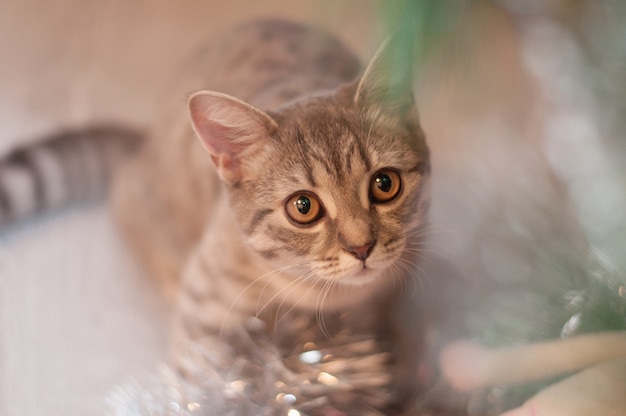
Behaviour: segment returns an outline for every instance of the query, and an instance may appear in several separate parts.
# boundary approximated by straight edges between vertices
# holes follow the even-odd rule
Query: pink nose
[[[356,258],[360,260],[364,260],[368,258],[376,242],[377,241],[373,241],[362,246],[354,246],[346,247],[346,250]]]

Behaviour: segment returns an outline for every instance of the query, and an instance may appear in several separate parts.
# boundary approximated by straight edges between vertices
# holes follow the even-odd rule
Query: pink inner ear
[[[238,145],[230,139],[231,132],[229,128],[217,123],[206,121],[201,128],[200,138],[209,152],[214,163],[218,168],[233,171],[238,170],[237,155]]]
[[[222,153],[231,153],[229,128],[225,126],[214,118],[218,112],[219,104],[213,97],[207,97],[199,95],[194,97],[190,100],[189,107],[192,123],[197,135],[214,159]]]
[[[216,121],[204,119],[196,127],[201,140],[212,155],[216,156],[226,154],[233,156],[237,153],[237,151],[241,146],[236,143],[233,132],[234,128],[225,126]]]
[[[199,120],[196,120],[195,127],[196,131],[204,146],[210,154],[212,160],[224,180],[230,178],[235,179],[240,178],[241,172],[239,160],[243,145],[236,143],[236,128],[228,127],[215,121],[203,117]]]
[[[259,138],[266,137],[271,129],[276,128],[276,123],[267,115],[261,111],[235,98],[223,94],[211,92],[201,92],[194,94],[189,100],[189,110],[195,131],[211,153],[231,153],[231,156],[247,147],[257,142]]]
[[[253,158],[264,145],[264,141],[277,126],[275,122],[267,115],[261,111],[237,99],[224,94],[207,91],[203,91],[192,95],[189,101],[189,110],[194,130],[210,154],[219,171],[222,178],[236,180],[242,175],[241,168],[246,159]]]

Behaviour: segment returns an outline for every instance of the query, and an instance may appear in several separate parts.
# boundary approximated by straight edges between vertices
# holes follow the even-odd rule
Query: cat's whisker
[[[444,251],[440,250],[421,247],[408,247],[408,246],[404,248],[404,251],[409,253],[418,255],[423,258],[424,258],[428,257],[425,255],[429,254],[438,255],[442,255]]]
[[[328,296],[333,289],[336,281],[330,280],[326,280],[318,296],[318,299],[316,307],[316,319],[318,323],[318,326],[323,335],[330,339],[331,336],[326,325],[324,314],[325,311],[324,304]]]
[[[405,260],[407,267],[415,269],[412,275],[414,279],[419,281],[421,286],[423,287],[424,283],[428,285],[428,288],[432,291],[434,288],[433,281],[430,274],[421,267],[414,263],[409,262]]]
[[[295,285],[296,286],[307,279],[311,277],[311,272],[308,272],[294,279],[271,296],[265,303],[261,308],[256,310],[256,316],[258,317],[268,306],[272,304],[275,299],[281,295],[287,290]]]
[[[289,265],[278,268],[263,274],[250,282],[245,288],[241,290],[237,296],[231,303],[225,314],[220,327],[220,337],[222,337],[225,326],[227,320],[236,304],[240,301],[244,294],[260,281],[268,277],[268,276],[272,276],[268,281],[268,282],[272,280],[282,272],[298,266],[300,264],[296,264],[292,265]],[[264,290],[267,285],[269,283],[265,283]]]
[[[448,247],[441,242],[428,239],[432,234],[424,233],[419,234],[405,234],[401,235],[406,239],[406,248],[418,248],[424,251],[427,251],[433,254],[441,255],[444,257],[453,257],[453,253],[450,247]]]
[[[332,337],[329,330],[326,324],[326,320],[324,312],[327,310],[324,304],[328,298],[328,296],[333,289],[334,285],[332,280],[327,281],[322,290],[323,295],[318,309],[318,313],[320,318],[318,322],[321,332],[328,338]]]
[[[416,293],[418,289],[416,280],[411,270],[401,263],[399,258],[393,265],[394,270],[397,274],[402,286],[402,291],[406,290],[406,281],[409,280],[412,282],[413,288],[413,292],[411,293]]]
[[[422,291],[422,293],[426,293],[426,289],[424,285],[424,278],[432,291],[433,287],[432,281],[430,277],[422,267],[403,258],[399,258],[397,263],[399,267],[401,267],[407,271],[408,275],[413,280],[418,282]]]
[[[432,239],[435,237],[434,233],[421,233],[417,234],[403,234],[402,236],[407,242],[407,244],[416,245],[430,245],[434,246],[438,248],[445,249],[446,247],[443,242],[437,239]]]
[[[426,237],[438,235],[448,235],[453,236],[457,234],[454,230],[443,228],[437,228],[423,227],[417,226],[410,229],[403,233],[404,236],[408,238],[408,237],[420,239]]]
[[[439,254],[443,252],[449,252],[450,248],[440,243],[431,241],[407,241],[407,247],[417,249],[428,251],[435,254]]]
[[[458,261],[450,250],[440,250],[442,251],[435,250],[431,250],[419,247],[407,247],[403,250],[409,254],[417,256],[422,259],[427,259],[429,258],[428,254],[439,256],[440,260],[447,262],[453,266],[456,270],[460,271],[464,270],[458,262]]]
[[[406,289],[405,279],[402,278],[402,273],[399,269],[398,271],[399,266],[394,261],[388,269],[391,275],[391,279],[395,288],[396,283],[401,286],[400,287],[400,293],[404,293]]]
[[[317,285],[322,278],[319,278],[320,274],[318,271],[314,270],[310,273],[315,277],[312,282],[304,293],[292,306],[287,312],[288,313],[298,305],[302,300],[303,299],[307,297],[312,289]],[[323,290],[323,286],[316,300],[316,310],[319,298]],[[324,285],[326,285],[328,281],[329,280],[325,280]]]
[[[412,294],[417,293],[418,289],[418,283],[415,278],[413,274],[400,264],[398,263],[393,264],[396,268],[399,277],[398,277],[401,283],[406,291],[410,290],[408,285],[412,285]],[[408,272],[408,277],[407,275]]]
[[[296,301],[294,302],[293,303],[289,310],[285,313],[285,315],[289,314],[303,299],[305,299],[313,288],[318,279],[316,279],[313,284],[308,285],[308,287],[301,297]]]
[[[307,264],[306,260],[292,265],[285,266],[274,271],[277,273],[273,273],[271,278],[269,278],[263,286],[257,297],[257,303],[255,309],[257,311],[259,310],[260,302],[264,294],[268,287],[274,279],[280,275],[280,272],[288,270],[292,268],[296,268]]]
[[[453,236],[461,232],[471,232],[475,230],[471,227],[460,223],[432,223],[431,222],[424,224],[419,224],[411,229],[409,229],[406,233],[415,236],[420,236],[438,234],[448,234]]]
[[[284,295],[282,300],[281,300],[276,309],[275,320],[274,325],[277,326],[279,319],[280,315],[280,311],[283,305],[287,300],[291,298],[291,293],[307,280],[311,278],[315,274],[311,271],[308,272],[300,276],[292,281],[287,287],[291,287]],[[288,314],[302,299],[304,299],[313,286],[314,285],[308,285],[308,286],[304,293],[296,302],[292,302],[292,306],[282,315],[284,316]]]

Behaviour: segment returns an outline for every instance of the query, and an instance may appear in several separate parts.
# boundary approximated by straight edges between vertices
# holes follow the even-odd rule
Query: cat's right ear
[[[209,91],[200,91],[191,95],[188,102],[188,107],[193,127],[198,137],[210,154],[222,179],[228,183],[234,183],[241,180],[247,169],[251,167],[254,158],[265,145],[269,137],[277,128],[276,122],[269,116],[263,112],[233,97],[221,93]]]

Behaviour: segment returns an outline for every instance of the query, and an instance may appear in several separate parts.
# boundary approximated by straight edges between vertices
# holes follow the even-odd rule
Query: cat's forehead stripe
[[[324,173],[337,181],[342,181],[349,178],[351,174],[361,171],[357,167],[361,167],[368,172],[371,168],[371,162],[363,145],[349,133],[345,133],[341,135],[329,138],[323,138],[323,140],[311,140],[310,146],[307,152],[308,156],[319,166],[324,170]],[[312,182],[316,181],[312,178]]]
[[[296,126],[294,133],[294,143],[297,143],[301,148],[299,154],[303,156],[299,158],[299,163],[303,165],[303,168],[308,184],[312,187],[318,186],[312,171],[312,167],[310,163],[303,150],[306,149],[306,140],[300,126]]]
[[[325,171],[327,175],[334,176],[335,172],[329,162],[329,158],[322,154],[317,152],[317,151],[312,150],[309,154],[310,157],[315,161],[317,166],[321,166]]]

